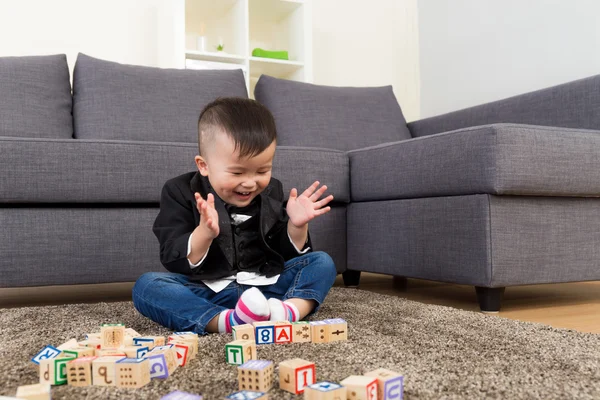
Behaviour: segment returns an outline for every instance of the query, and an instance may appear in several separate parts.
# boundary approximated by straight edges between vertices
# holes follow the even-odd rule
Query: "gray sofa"
[[[254,95],[274,112],[279,136],[274,172],[286,188],[307,186],[316,178],[327,184],[335,197],[331,212],[310,224],[314,248],[329,252],[348,284],[357,284],[361,271],[474,285],[483,310],[498,310],[504,286],[600,279],[600,180],[594,175],[600,166],[600,78],[599,76],[450,114],[407,124],[390,88],[338,88],[304,84],[262,76]],[[194,170],[193,156],[197,154],[196,121],[201,107],[218,96],[247,96],[241,71],[168,70],[117,64],[80,54],[74,68],[72,92],[65,55],[0,59],[0,253],[0,288],[135,281],[144,272],[165,270],[160,263],[158,243],[150,229],[158,210],[161,187],[168,178]]]

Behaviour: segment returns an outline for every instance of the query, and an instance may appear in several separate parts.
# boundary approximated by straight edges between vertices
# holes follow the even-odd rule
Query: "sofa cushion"
[[[83,54],[79,54],[74,68],[73,99],[74,105],[73,110],[75,138],[197,143],[197,123],[200,112],[205,105],[217,98],[227,96],[248,97],[242,70],[183,70],[127,65],[97,59]]]
[[[497,124],[470,128],[417,138],[411,140],[362,149],[349,152],[352,201],[390,200],[394,199],[479,194],[546,196],[600,196],[600,180],[596,177],[600,167],[600,131],[570,129],[511,124]]]
[[[257,83],[254,94],[257,100],[269,108],[274,116],[278,132],[278,144],[285,145],[315,147],[348,150],[411,138],[406,122],[391,86],[381,87],[341,87],[323,86],[280,79],[262,75]]]
[[[71,138],[73,134],[71,85],[66,55],[59,55],[14,57],[0,57],[0,136],[40,138]]]
[[[0,203],[159,203],[162,186],[169,179],[184,173],[197,170],[192,158],[199,152],[195,143],[177,143],[80,139],[52,139],[0,138],[0,146],[3,150],[3,155],[0,159]],[[348,157],[344,152],[333,150],[280,147],[276,152],[272,174],[283,182],[286,196],[293,185],[299,189],[304,189],[317,179],[329,187],[329,192],[334,194],[336,202],[348,202],[350,197]]]

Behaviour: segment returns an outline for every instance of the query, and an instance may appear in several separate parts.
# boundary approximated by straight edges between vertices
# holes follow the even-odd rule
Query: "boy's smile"
[[[206,156],[196,156],[195,160],[200,173],[208,178],[211,185],[219,197],[227,203],[239,207],[246,206],[267,187],[271,179],[272,164],[276,145],[275,140],[261,153],[253,157],[239,158],[239,149],[235,149],[235,143],[224,131],[216,134],[214,144],[205,152]]]

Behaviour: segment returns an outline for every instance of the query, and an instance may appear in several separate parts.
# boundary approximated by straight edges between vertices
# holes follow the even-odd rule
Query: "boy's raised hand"
[[[333,198],[332,194],[320,200],[319,199],[327,189],[326,184],[317,190],[320,181],[316,181],[299,196],[295,187],[290,192],[290,194],[286,209],[288,215],[291,223],[298,228],[302,227],[315,217],[327,213],[331,209],[329,206],[325,207]]]
[[[201,217],[199,225],[203,233],[209,238],[214,239],[220,234],[218,215],[214,205],[214,194],[209,193],[205,201],[197,191],[195,194],[196,205]]]

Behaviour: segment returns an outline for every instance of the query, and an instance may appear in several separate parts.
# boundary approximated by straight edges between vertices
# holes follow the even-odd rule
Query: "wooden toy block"
[[[161,336],[141,336],[137,337],[132,337],[132,341],[133,345],[138,346],[146,346],[150,350],[157,346],[161,346],[165,345],[165,337]]]
[[[172,342],[168,344],[172,344],[174,349],[175,349],[175,354],[177,358],[177,365],[184,368],[190,358],[190,346],[186,344],[182,343],[174,342]]]
[[[244,390],[242,391],[235,392],[227,396],[225,399],[240,400],[268,400],[268,393],[249,391]]]
[[[306,385],[307,386],[316,383],[316,375],[315,364],[312,362],[300,359],[291,359],[283,361],[279,365],[279,384],[281,389],[296,394],[302,394]]]
[[[148,360],[149,364],[149,371],[151,379],[165,379],[169,377],[169,372],[165,354],[158,354],[150,355],[150,353],[144,357]]]
[[[274,321],[275,339],[275,343],[280,344],[292,343],[292,324],[287,321]]]
[[[238,367],[238,381],[240,390],[245,390],[267,392],[272,388],[274,379],[274,367],[272,361],[260,360],[251,360],[246,362]]]
[[[363,374],[366,376],[377,378],[378,392],[378,400],[398,400],[403,398],[403,376],[396,372],[382,368]]]
[[[305,387],[304,396],[304,400],[337,400],[346,399],[346,388],[336,383],[329,382],[323,381]]]
[[[18,399],[37,400],[51,400],[51,386],[48,384],[41,384],[24,385],[17,388],[16,396]]]
[[[128,358],[143,358],[149,351],[148,347],[144,346],[125,346],[121,348],[116,349],[121,353],[125,353]]]
[[[154,348],[151,352],[147,353],[146,357],[155,355],[159,354],[163,354],[166,362],[169,375],[172,375],[174,371],[178,368],[177,353],[173,345],[167,345],[163,346],[158,346]]]
[[[253,324],[255,328],[255,344],[273,344],[275,339],[275,327],[273,322],[269,321],[264,321],[262,322],[254,322]]]
[[[193,336],[195,337],[180,335],[182,336],[169,336],[167,344],[180,344],[188,346],[188,352],[187,359],[189,360],[195,358],[198,353],[198,340],[197,336]]]
[[[41,360],[46,360],[58,357],[61,353],[62,351],[50,345],[49,345],[45,347],[34,356],[31,360],[33,362],[38,365],[40,365]]]
[[[124,341],[125,337],[125,329],[123,324],[104,324],[101,328],[101,348],[118,348],[125,345]]]
[[[89,347],[97,349],[100,349],[102,346],[102,340],[93,338],[92,339],[88,339],[78,342],[78,346],[75,347]]]
[[[121,358],[126,358],[127,354],[121,349],[94,349],[95,353],[94,355],[98,357],[111,356],[121,356]]]
[[[250,360],[256,360],[256,344],[249,340],[237,340],[229,343],[225,345],[226,359],[227,363],[235,365],[240,365]]]
[[[116,387],[135,388],[139,388],[144,386],[150,382],[149,361],[146,359],[140,359],[126,358],[116,362]]]
[[[376,400],[378,395],[377,379],[373,377],[351,375],[339,383],[347,388],[347,400]]]
[[[98,357],[92,361],[92,379],[93,385],[100,386],[116,386],[116,362],[123,359],[127,357],[117,356],[104,356]]]
[[[340,318],[330,319],[324,321],[328,326],[328,338],[327,342],[342,341],[347,340],[348,329],[346,321]]]
[[[125,328],[124,333],[128,336],[132,337],[132,338],[141,336],[138,332],[131,328]]]
[[[162,399],[159,400],[203,400],[203,397],[200,395],[193,394],[185,392],[179,391],[174,391],[160,398]]]
[[[66,384],[67,380],[66,367],[68,362],[75,359],[75,357],[60,356],[51,359],[47,359],[41,360],[40,365],[40,384],[61,385]]]
[[[311,342],[311,329],[310,325],[308,321],[301,321],[292,323],[292,343],[304,343]]]
[[[328,343],[329,337],[330,325],[323,321],[310,321],[311,331],[311,335],[312,343]]]
[[[81,347],[78,342],[75,338],[73,338],[68,341],[64,343],[57,347],[57,349],[62,350],[74,348],[79,347]]]
[[[76,358],[87,357],[95,356],[95,351],[96,349],[92,347],[78,347],[74,348],[68,349],[63,350],[63,354],[66,356],[71,356]]]
[[[250,324],[245,324],[232,327],[233,339],[236,340],[250,340],[255,342],[255,327]]]
[[[85,339],[87,340],[94,339],[101,340],[102,337],[101,332],[96,332],[94,333],[89,333],[85,335]]]
[[[81,357],[83,358],[78,358],[67,363],[67,378],[69,386],[87,386],[92,385],[92,361],[98,357]]]

